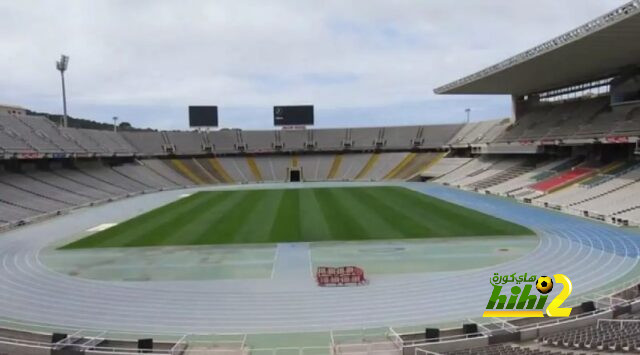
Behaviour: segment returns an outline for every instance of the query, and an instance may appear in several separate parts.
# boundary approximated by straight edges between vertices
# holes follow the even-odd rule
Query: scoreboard
[[[293,126],[314,125],[314,105],[299,105],[297,106],[275,106],[273,110],[274,114],[274,126]]]
[[[189,106],[189,127],[218,127],[218,106]]]

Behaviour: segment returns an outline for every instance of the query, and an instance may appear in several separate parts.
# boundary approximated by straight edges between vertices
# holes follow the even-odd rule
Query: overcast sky
[[[54,63],[62,52],[71,57],[67,74],[69,113],[73,116],[110,122],[113,115],[136,126],[169,129],[187,129],[187,106],[191,104],[211,104],[220,106],[220,123],[222,127],[271,128],[272,106],[280,104],[314,104],[316,108],[316,126],[329,127],[459,122],[464,119],[464,107],[472,108],[472,121],[510,116],[510,98],[503,96],[439,96],[432,93],[434,88],[486,67],[571,29],[626,2],[614,0],[384,0],[322,0],[188,1],[138,0],[106,1],[92,0],[62,1],[0,0],[1,90],[0,102],[53,113],[61,113],[60,79]]]

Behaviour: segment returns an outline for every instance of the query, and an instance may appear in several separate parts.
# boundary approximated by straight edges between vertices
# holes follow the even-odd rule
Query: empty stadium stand
[[[574,349],[596,351],[628,353],[636,353],[640,352],[640,322],[631,320],[622,320],[616,321],[610,320],[599,320],[597,324],[588,326],[571,329],[551,335],[538,338],[540,344],[553,347],[568,349]]]
[[[444,157],[431,166],[429,169],[424,170],[421,174],[422,177],[427,178],[436,178],[442,176],[459,168],[473,159],[471,158],[454,158]]]
[[[448,144],[454,147],[462,147],[477,144],[485,144],[491,142],[512,124],[509,119],[503,119],[501,120],[493,120],[469,123],[462,126],[454,136],[449,140]]]
[[[597,138],[602,137],[636,135],[640,134],[640,121],[638,117],[640,106],[634,105],[617,106],[613,107],[609,105],[610,99],[607,95],[593,98],[584,98],[571,101],[555,103],[547,103],[532,107],[518,119],[513,126],[508,129],[494,141],[499,143],[519,141],[538,140],[563,140]]]
[[[136,150],[141,155],[150,155],[148,156],[162,155],[166,154],[166,148],[170,146],[170,143],[163,138],[163,134],[160,132],[150,131],[132,132],[126,131],[120,133]]]
[[[193,131],[189,132],[173,131],[167,131],[166,133],[169,143],[172,147],[175,154],[202,154],[205,150],[205,145],[203,138],[204,133]]]
[[[79,162],[72,168],[57,166],[44,169],[30,167],[18,172],[4,170],[0,171],[0,221],[19,224],[40,216],[65,213],[73,209],[145,192],[184,187],[184,180],[177,177],[173,171],[165,169],[154,170],[146,165],[159,165],[152,160],[147,160],[144,164],[140,162],[120,163],[113,165],[96,161],[88,162]]]
[[[640,224],[640,204],[635,202],[637,175],[635,162],[622,160],[605,166],[585,165],[583,156],[577,155],[572,158],[553,158],[532,155],[539,152],[514,143],[550,139],[578,139],[634,132],[640,119],[640,108],[633,105],[612,108],[603,96],[551,103],[542,103],[529,109],[514,125],[507,119],[444,125],[322,129],[244,131],[235,129],[212,131],[135,131],[115,132],[60,127],[43,116],[0,114],[0,155],[5,158],[123,157],[129,160],[108,162],[77,160],[72,167],[50,164],[53,168],[5,169],[0,183],[6,192],[0,199],[3,213],[0,217],[1,224],[52,212],[60,213],[69,209],[132,194],[170,188],[211,184],[277,182],[287,182],[290,169],[299,169],[304,181],[350,180],[371,181],[423,178],[469,190],[514,197],[520,200],[618,224]],[[477,156],[480,151],[472,150],[474,156],[439,153],[432,150],[453,149],[462,150],[482,146],[497,153]]]
[[[533,189],[544,192],[550,192],[572,183],[576,181],[584,178],[594,173],[594,169],[587,168],[583,167],[576,167],[569,170],[544,180],[533,185],[530,187]]]

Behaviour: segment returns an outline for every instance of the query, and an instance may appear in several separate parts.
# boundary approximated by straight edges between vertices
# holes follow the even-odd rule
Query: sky
[[[109,123],[114,115],[135,126],[162,129],[188,129],[187,106],[192,105],[218,105],[221,128],[272,129],[274,105],[314,104],[316,127],[333,127],[457,123],[465,119],[465,108],[471,108],[471,121],[509,117],[511,113],[509,96],[435,95],[432,89],[484,68],[561,34],[627,2],[616,0],[350,0],[181,0],[76,0],[0,0],[0,40],[2,51],[0,58],[0,103],[19,105],[33,110],[54,113],[62,113],[60,75],[55,69],[55,62],[63,52],[71,57],[66,77],[69,115]]]

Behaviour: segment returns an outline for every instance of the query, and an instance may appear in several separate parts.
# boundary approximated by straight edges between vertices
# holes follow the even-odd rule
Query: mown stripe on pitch
[[[215,234],[206,233],[211,226],[216,223],[218,217],[226,210],[233,207],[243,195],[227,192],[215,194],[219,197],[209,201],[208,204],[193,214],[191,220],[186,223],[182,223],[171,230],[166,232],[163,238],[159,240],[159,244],[168,245],[179,245],[198,244],[197,241],[206,238],[210,244],[216,243]]]
[[[377,220],[385,223],[393,234],[389,235],[384,235],[380,233],[376,233],[376,237],[381,237],[385,238],[398,237],[405,238],[410,237],[414,238],[423,236],[434,231],[424,219],[414,217],[408,213],[414,207],[410,205],[396,203],[389,199],[390,195],[394,195],[394,191],[389,189],[371,190],[367,189],[360,192],[357,196],[365,207],[366,206],[371,210]]]
[[[97,233],[76,242],[69,244],[63,248],[98,247],[116,247],[121,246],[132,237],[132,234],[143,233],[148,230],[154,228],[155,225],[174,213],[190,209],[194,204],[198,204],[207,199],[207,195],[202,193],[198,193],[166,205],[158,209],[153,210],[132,219],[128,220],[102,232]]]
[[[361,211],[354,211],[352,206],[347,206],[347,200],[339,198],[338,194],[342,194],[347,189],[318,189],[316,192],[316,197],[320,204],[323,216],[331,233],[331,239],[336,240],[355,239],[363,239],[368,233],[368,229],[355,215]]]
[[[300,207],[299,198],[297,190],[292,189],[290,190],[285,190],[278,207],[275,222],[272,228],[269,232],[270,239],[273,240],[286,241],[293,242],[302,240],[300,228],[300,217],[299,219]]]
[[[158,216],[157,220],[153,224],[153,228],[132,236],[130,240],[124,245],[131,246],[164,245],[172,245],[164,242],[171,237],[178,239],[181,238],[176,233],[181,227],[192,223],[193,219],[206,212],[211,204],[222,199],[226,199],[230,196],[225,193],[211,193],[206,195],[206,199],[192,205],[188,209],[176,211],[174,214],[166,216]]]
[[[360,212],[359,217],[364,219],[369,227],[369,233],[366,239],[404,238],[408,236],[407,231],[407,225],[412,225],[413,221],[404,220],[403,213],[393,213],[392,207],[382,202],[377,193],[370,195],[366,195],[368,188],[362,190],[354,191],[353,197],[357,203],[356,207]],[[391,214],[393,218],[388,218]]]
[[[193,234],[191,244],[198,245],[209,244],[232,243],[236,234],[232,231],[235,223],[242,224],[241,220],[243,216],[247,212],[244,208],[248,201],[255,200],[260,198],[260,194],[256,194],[252,191],[242,191],[241,195],[239,191],[232,191],[232,197],[221,204],[212,208],[208,212],[208,219],[205,220],[200,228],[198,228],[198,232]]]
[[[275,222],[278,204],[283,194],[283,190],[264,190],[264,195],[253,203],[257,204],[254,210],[255,212],[247,215],[241,227],[236,234],[234,239],[236,243],[257,243],[274,242],[270,239],[269,232]]]
[[[433,225],[439,229],[441,234],[445,236],[465,236],[488,235],[532,235],[534,233],[528,229],[517,224],[488,215],[481,212],[422,194],[417,194],[413,191],[409,189],[398,187],[394,187],[399,195],[414,199],[423,202],[416,204],[416,208],[428,217],[436,215],[438,218],[431,218]]]
[[[402,188],[393,188],[392,192],[387,194],[387,198],[391,201],[408,206],[406,213],[410,215],[423,220],[429,224],[429,231],[423,235],[438,237],[471,235],[477,232],[479,226],[475,223],[471,230],[466,223],[465,217],[466,213],[461,213],[464,209],[454,205],[441,205],[438,200],[426,200],[406,189]]]
[[[265,193],[265,190],[261,190],[249,191],[245,194],[237,201],[233,207],[228,208],[222,213],[218,215],[204,235],[195,241],[196,244],[207,244],[208,240],[207,235],[215,233],[216,237],[215,243],[237,243],[237,233],[246,219],[246,217],[255,211],[258,205],[257,201],[261,199]]]
[[[300,209],[301,227],[302,233],[306,240],[318,241],[329,240],[333,240],[320,206],[320,205],[313,190],[309,189],[299,190],[301,204]]]
[[[400,187],[322,188],[298,190],[289,189],[201,192],[166,205],[111,228],[70,244],[63,248],[109,247],[163,245],[250,243],[293,241],[358,240],[389,238],[489,235],[528,235],[533,233],[521,226],[454,204]]]

